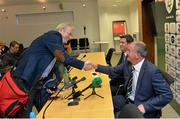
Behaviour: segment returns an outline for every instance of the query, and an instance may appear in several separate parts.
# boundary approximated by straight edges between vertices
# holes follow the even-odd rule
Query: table
[[[101,98],[95,95],[90,96],[90,97],[85,100],[83,99],[92,93],[92,89],[90,89],[86,90],[83,94],[85,96],[80,96],[80,100],[79,105],[73,106],[67,106],[68,102],[68,100],[63,98],[64,96],[68,96],[71,92],[70,88],[66,90],[59,94],[60,98],[56,99],[52,103],[46,111],[45,117],[48,118],[114,118],[113,109],[112,98],[110,89],[109,80],[107,75],[101,73],[97,73],[101,78],[103,82],[102,83],[102,87],[100,88],[96,88],[96,93],[104,97],[105,98]],[[93,70],[89,71],[79,70],[75,68],[71,70],[70,75],[71,77],[76,76],[78,76],[78,80],[79,79],[86,76],[86,80],[77,84],[79,88],[75,91],[84,89],[86,87],[92,82],[93,78],[91,74],[92,71],[95,71]],[[105,54],[102,52],[96,52],[94,53],[82,53],[78,58],[80,59],[86,54],[86,57],[82,59],[85,61],[89,60],[94,63],[105,64],[106,64],[105,59]],[[42,118],[43,113],[46,106],[49,102],[49,100],[37,116],[38,118]]]

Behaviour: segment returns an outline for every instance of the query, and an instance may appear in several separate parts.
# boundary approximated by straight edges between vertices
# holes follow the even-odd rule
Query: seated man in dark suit
[[[122,63],[127,61],[127,47],[129,43],[133,42],[134,39],[133,38],[130,34],[128,34],[120,36],[121,40],[120,38],[120,48],[122,52],[118,63],[116,64],[119,65]],[[124,81],[123,77],[123,73],[122,76],[116,78],[112,78],[110,81],[111,90],[112,94],[112,96],[119,94],[123,94],[124,93],[123,86]]]
[[[114,107],[115,117],[118,117],[121,110],[124,105],[130,103],[135,104],[140,112],[142,113],[144,117],[149,118],[159,118],[161,115],[161,109],[172,100],[173,96],[169,86],[163,77],[160,71],[157,67],[152,64],[145,58],[147,54],[147,50],[146,45],[142,42],[133,42],[128,45],[127,53],[128,55],[128,62],[123,63],[115,67],[110,67],[99,65],[95,65],[96,71],[108,74],[112,78],[118,76],[116,75],[121,74],[123,73],[125,81],[124,87],[126,92],[125,95],[121,95],[113,96],[113,103]]]

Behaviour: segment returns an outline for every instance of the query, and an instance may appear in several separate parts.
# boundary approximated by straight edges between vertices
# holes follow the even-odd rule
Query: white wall
[[[134,3],[129,5],[129,7],[127,6],[105,8],[101,7],[99,9],[99,15],[100,33],[100,41],[108,41],[110,43],[108,47],[102,50],[106,52],[110,47],[118,47],[119,43],[118,40],[117,42],[116,40],[114,45],[112,30],[112,21],[114,21],[125,20],[127,24],[127,33],[132,35],[133,33],[138,32],[139,32],[138,23],[138,13],[137,4],[135,0]]]
[[[130,35],[131,34],[132,36],[132,34],[136,34],[139,35],[139,31],[138,16],[138,12],[137,3],[135,0],[133,5],[129,7],[129,24],[130,28],[128,30]],[[138,38],[137,40],[139,40]]]
[[[133,4],[131,3],[128,8],[128,6],[115,7],[107,8],[98,7],[97,0],[88,0],[87,3],[86,7],[82,7],[82,3],[80,2],[64,2],[63,5],[63,10],[66,11],[73,11],[74,17],[74,23],[75,29],[74,34],[74,38],[77,38],[84,37],[83,30],[83,26],[86,26],[87,37],[88,37],[90,41],[90,45],[94,41],[107,41],[110,43],[109,44],[102,45],[102,51],[107,51],[110,47],[114,47],[114,43],[112,33],[112,21],[122,20],[126,20],[127,23],[128,33],[133,34],[131,33],[139,32],[138,23],[138,16],[136,0]],[[51,12],[61,12],[63,11],[59,9],[59,3],[50,3],[46,5],[46,11],[43,10],[41,4],[18,5],[14,6],[10,6],[0,7],[0,9],[4,8],[8,11],[4,13],[0,11],[0,39],[4,39],[5,40],[7,45],[8,45],[10,41],[15,40],[19,41],[20,43],[24,43],[25,46],[27,46],[38,36],[43,33],[47,31],[55,28],[58,23],[43,24],[35,25],[17,25],[16,22],[16,15],[19,14],[25,14]],[[91,49],[91,50],[95,51],[99,49],[99,45],[91,45]],[[115,45],[119,45],[118,41]]]
[[[58,23],[45,24],[33,25],[17,25],[16,22],[16,15],[19,14],[43,13],[46,12],[59,12],[63,11],[59,9],[59,3],[51,3],[46,5],[46,11],[42,10],[42,5],[38,4],[21,5],[11,6],[0,7],[0,9],[4,8],[8,11],[4,13],[2,11],[0,14],[0,39],[4,39],[5,40],[7,45],[8,45],[10,41],[15,40],[21,42],[19,43],[24,43],[25,46],[28,46],[32,41],[33,40],[41,34],[49,30],[51,30],[55,28]],[[91,44],[93,40],[99,40],[99,30],[98,13],[98,9],[96,0],[90,0],[92,1],[88,1],[86,7],[82,7],[82,4],[79,2],[64,2],[63,5],[63,10],[66,11],[73,11],[74,15],[74,24],[75,28],[74,35],[73,33],[75,39],[76,38],[84,37],[83,26],[86,26],[86,35],[89,39]]]

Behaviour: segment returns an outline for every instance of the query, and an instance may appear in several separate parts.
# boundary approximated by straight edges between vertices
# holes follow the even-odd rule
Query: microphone
[[[92,88],[96,88],[100,86],[101,86],[102,80],[99,76],[96,76],[92,82]]]
[[[85,53],[81,59],[80,57],[80,60],[84,59],[86,56],[86,55]]]
[[[74,95],[73,93],[73,99],[74,99],[80,96],[80,94],[81,96],[83,92],[92,87],[93,88],[95,88],[101,85],[102,81],[100,77],[95,77],[92,81],[92,83],[81,91],[77,91]]]
[[[83,57],[82,57],[78,60],[81,60],[85,58],[86,56],[86,54],[84,54]],[[69,68],[68,74],[69,72],[70,74],[70,71],[74,68],[73,67]],[[70,67],[70,66],[69,65],[69,67]]]
[[[86,34],[86,26],[83,26],[84,34],[85,36]]]
[[[82,81],[86,80],[85,76],[84,78],[83,76],[82,78],[76,81],[70,82],[72,83],[68,86],[64,88],[67,89],[73,86]]]
[[[78,79],[76,75],[75,77],[72,78],[70,83],[74,83],[76,82],[76,79]],[[77,85],[75,83],[74,85],[74,86],[72,87],[77,88]]]

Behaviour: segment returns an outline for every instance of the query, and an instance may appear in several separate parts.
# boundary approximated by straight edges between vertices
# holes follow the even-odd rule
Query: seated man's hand
[[[143,104],[142,104],[138,105],[137,109],[138,108],[140,112],[144,114],[145,112],[145,110]]]

